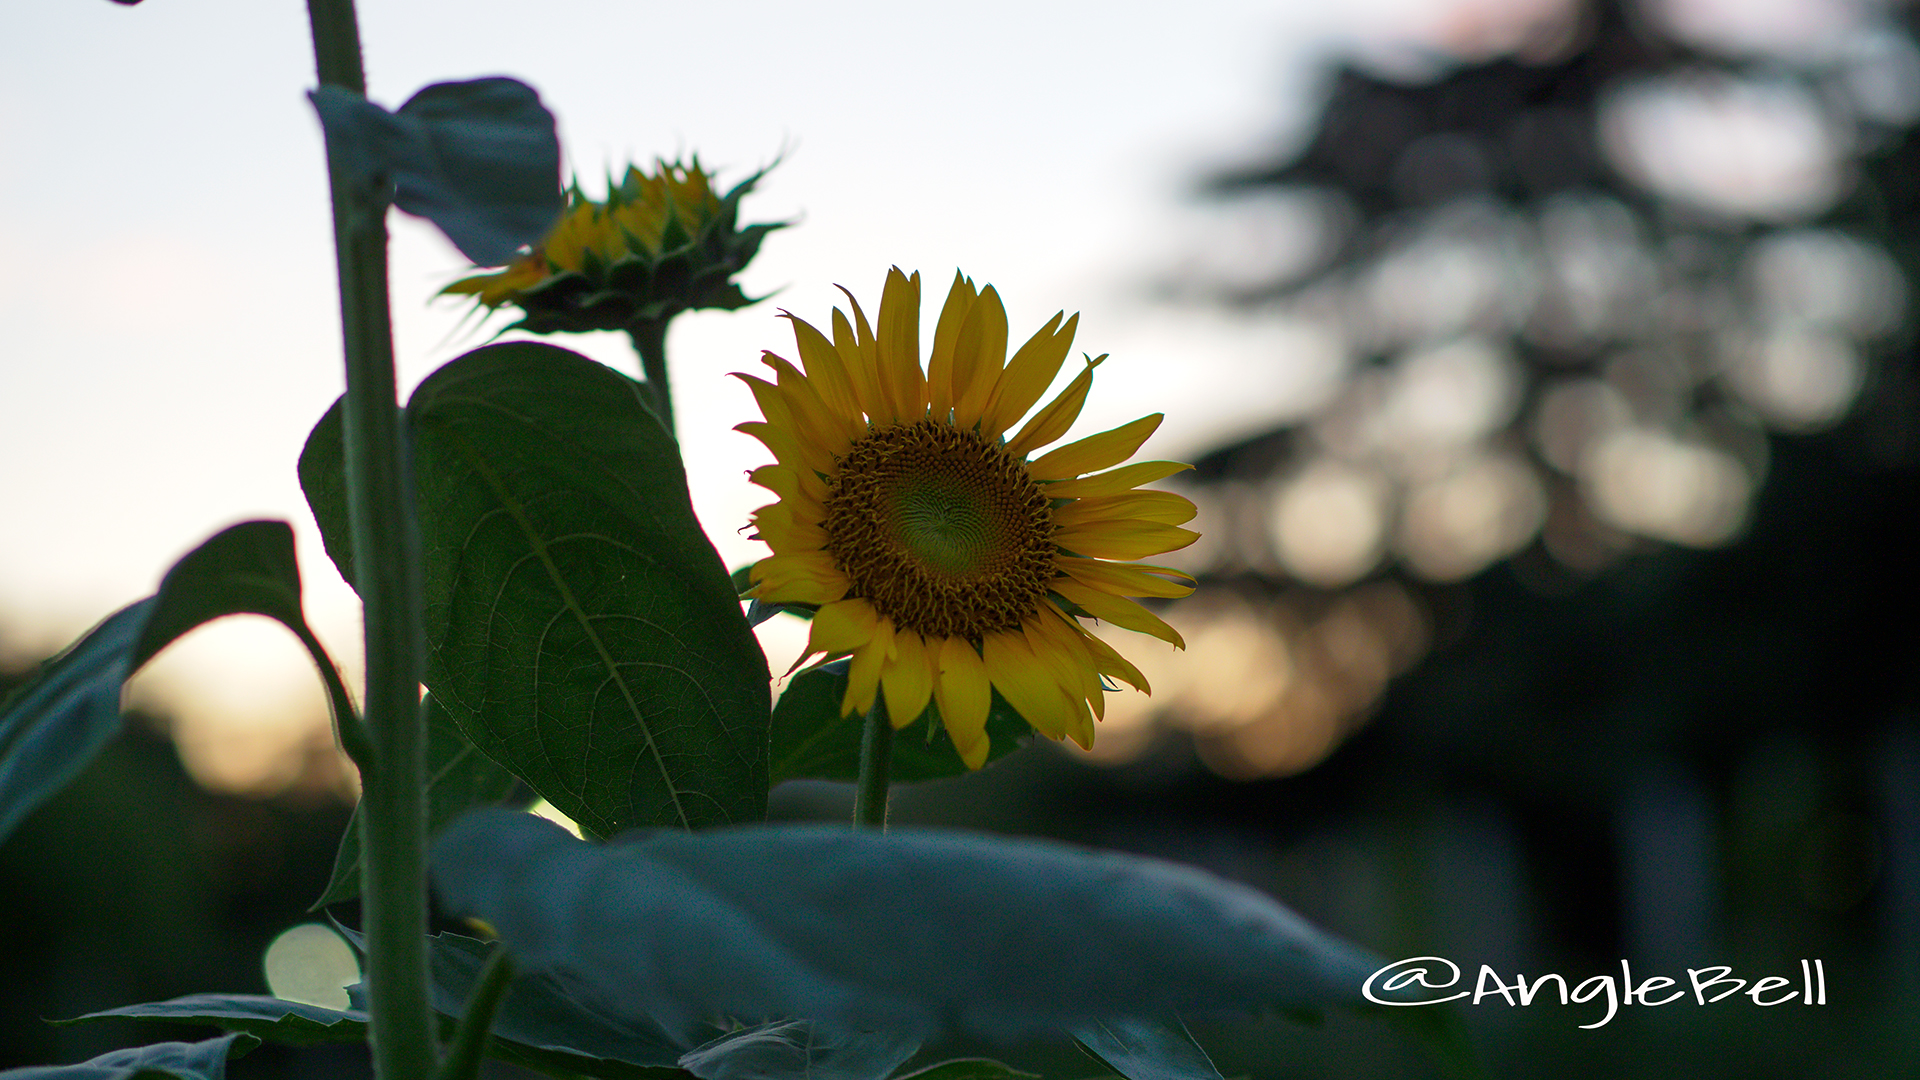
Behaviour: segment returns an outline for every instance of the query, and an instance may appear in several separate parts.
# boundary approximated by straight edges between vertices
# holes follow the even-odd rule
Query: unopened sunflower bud
[[[490,310],[513,304],[523,315],[512,327],[540,333],[622,330],[643,322],[661,323],[684,310],[707,308],[731,310],[753,303],[731,279],[750,262],[766,234],[786,223],[764,223],[737,228],[738,204],[765,172],[756,173],[722,195],[715,193],[708,175],[695,160],[688,164],[660,162],[652,174],[631,166],[603,203],[587,198],[576,183],[569,192],[567,210],[540,244],[499,271],[462,278],[443,289],[443,294],[470,295]]]

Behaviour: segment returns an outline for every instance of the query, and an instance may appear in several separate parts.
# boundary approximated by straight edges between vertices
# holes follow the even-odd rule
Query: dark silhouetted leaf
[[[310,94],[326,132],[329,153],[357,182],[387,190],[399,209],[431,220],[476,265],[495,266],[508,263],[522,246],[540,242],[562,210],[559,151],[554,119],[530,86],[513,79],[497,77],[429,85],[392,113],[343,88],[324,85]]]
[[[338,674],[303,619],[300,602],[301,588],[290,527],[283,521],[243,522],[220,532],[178,561],[168,572],[155,596],[121,609],[44,667],[36,678],[14,694],[0,710],[0,841],[4,840],[26,815],[69,782],[120,729],[119,701],[122,684],[140,666],[179,636],[204,623],[230,614],[253,613],[275,618],[292,630],[335,684]]]

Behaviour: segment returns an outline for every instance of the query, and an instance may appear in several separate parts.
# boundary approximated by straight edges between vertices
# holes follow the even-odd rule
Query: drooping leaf
[[[513,790],[517,781],[513,774],[475,749],[436,698],[429,694],[421,702],[427,728],[428,832],[430,840],[467,809],[501,803]],[[309,910],[358,897],[360,885],[360,809],[357,805],[343,834],[330,881],[324,893]]]
[[[330,1043],[365,1042],[368,1018],[364,1010],[337,1010],[261,995],[195,994],[160,1002],[127,1006],[92,1013],[55,1023],[64,1025],[109,1018],[129,1018],[185,1024],[203,1024],[234,1032],[242,1032],[264,1041],[301,1047]]]
[[[3,1080],[160,1080],[165,1077],[180,1080],[224,1080],[228,1058],[242,1055],[258,1045],[259,1040],[247,1034],[233,1033],[217,1038],[195,1043],[170,1042],[112,1051],[76,1065],[27,1067],[0,1072]]]
[[[727,1033],[681,1056],[679,1065],[701,1080],[883,1080],[920,1048],[919,1039],[867,1032],[835,1034],[821,1031],[807,1021],[775,1021]]]
[[[572,352],[541,344],[514,342],[484,347],[446,365],[420,385],[408,407],[425,569],[429,686],[476,748],[515,773],[588,832],[602,836],[633,826],[695,827],[764,819],[769,702],[765,660],[742,615],[726,572],[693,514],[677,448],[646,408],[641,384]],[[323,418],[301,458],[301,481],[335,560],[350,556],[343,488],[338,424]]]
[[[435,892],[452,913],[486,918],[528,970],[562,972],[583,1001],[618,1015],[645,1015],[673,1033],[702,1016],[808,1017],[835,1030],[885,1031],[927,1037],[952,1027],[1000,1038],[1082,1027],[1093,1022],[1194,1012],[1244,1012],[1268,1006],[1357,1002],[1364,979],[1380,965],[1366,953],[1320,932],[1265,895],[1194,869],[1148,859],[956,832],[905,829],[884,834],[823,827],[756,827],[691,834],[661,831],[603,847],[579,841],[557,826],[527,814],[480,810],[456,822],[435,846]]]
[[[1183,1025],[1170,1025],[1148,1020],[1129,1018],[1094,1022],[1074,1029],[1072,1033],[1079,1044],[1128,1080],[1222,1080],[1221,1074]]]
[[[857,778],[863,715],[842,715],[849,662],[839,661],[796,675],[776,703],[772,719],[770,777],[774,783],[796,779],[852,781]],[[895,734],[891,779],[895,782],[913,782],[960,775],[968,771],[948,737],[936,705],[930,703],[924,717]],[[986,725],[990,746],[989,763],[1023,747],[1033,735],[1032,728],[995,692]]]
[[[119,703],[122,684],[131,673],[130,657],[160,598],[155,596],[121,609],[44,667],[37,678],[9,699],[0,720],[0,840],[4,840],[27,814],[66,785],[119,730],[121,722]]]
[[[340,86],[322,86],[310,94],[325,130],[330,158],[347,170],[357,183],[388,192],[399,209],[431,220],[469,259],[482,266],[505,265],[522,246],[540,242],[563,208],[555,121],[531,87],[514,79],[496,77],[428,85],[393,113]]]
[[[179,636],[204,623],[230,614],[257,613],[283,622],[309,650],[337,697],[343,695],[334,666],[304,621],[300,603],[301,588],[290,526],[280,521],[252,521],[223,530],[180,559],[166,574],[156,595],[121,609],[44,667],[38,676],[0,706],[0,838],[2,842],[28,813],[67,784],[121,728],[119,702],[122,685],[131,674]]]

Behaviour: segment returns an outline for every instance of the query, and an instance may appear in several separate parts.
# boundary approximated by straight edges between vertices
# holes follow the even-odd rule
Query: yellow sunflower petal
[[[1083,557],[1129,561],[1184,548],[1198,539],[1198,533],[1179,527],[1148,522],[1119,522],[1101,521],[1060,529],[1053,538],[1061,549]]]
[[[1155,413],[1111,430],[1095,434],[1057,448],[1035,460],[1029,466],[1030,476],[1039,481],[1067,479],[1113,466],[1130,458],[1156,429],[1164,418],[1164,414]]]
[[[796,416],[820,434],[822,448],[835,458],[843,457],[852,441],[865,433],[866,425],[862,420],[830,405],[820,394],[818,386],[789,361],[771,352],[764,352],[762,361],[777,373],[777,386],[786,397]]]
[[[1192,468],[1189,464],[1169,461],[1151,461],[1132,464],[1098,474],[1048,483],[1044,489],[1050,498],[1084,498],[1119,494]]]
[[[1149,522],[1162,525],[1181,525],[1192,519],[1198,511],[1195,505],[1183,496],[1168,492],[1149,490],[1137,490],[1118,495],[1078,499],[1053,511],[1056,526],[1067,529],[1095,523],[1116,523]]]
[[[895,267],[890,270],[884,287],[878,326],[879,361],[879,382],[883,395],[889,400],[894,417],[903,421],[917,420],[926,409],[925,382],[919,351],[920,281],[917,272],[910,278]]]
[[[845,316],[836,308],[834,312],[834,339],[836,348],[844,359],[867,414],[877,423],[892,423],[899,418],[888,399],[880,370],[880,351],[871,327],[858,302],[844,286],[837,286],[848,299],[853,312],[854,324],[849,328]]]
[[[984,635],[983,643],[983,660],[990,680],[1016,712],[1038,731],[1057,741],[1065,736],[1074,708],[1066,692],[1058,685],[1018,632],[1001,632]]]
[[[852,383],[852,397],[860,406],[860,411],[877,420],[882,410],[879,400],[879,383],[874,372],[874,350],[860,347],[860,337],[856,335],[838,306],[833,311],[833,352],[837,352],[847,370],[847,381]],[[859,326],[866,330],[866,317],[861,317]]]
[[[826,544],[827,536],[817,516],[797,514],[794,504],[780,502],[758,509],[751,518],[761,540],[778,554],[820,551]]]
[[[953,374],[954,366],[954,350],[962,324],[977,295],[972,282],[957,270],[955,278],[940,312],[928,364],[928,394],[931,413],[936,418],[945,418],[951,411],[955,397]]]
[[[931,654],[921,635],[911,630],[899,630],[894,637],[896,656],[884,668],[882,678],[889,717],[893,727],[902,728],[916,721],[925,711],[933,689],[937,654]]]
[[[1061,610],[1051,600],[1041,606],[1038,624],[1058,639],[1071,642],[1079,654],[1084,654],[1084,659],[1095,674],[1093,684],[1101,690],[1099,698],[1089,695],[1089,701],[1094,707],[1096,714],[1103,716],[1104,684],[1099,681],[1097,675],[1107,675],[1120,678],[1132,685],[1141,685],[1144,681],[1137,683],[1129,675],[1138,677],[1137,670],[1103,641],[1086,630],[1077,619]]]
[[[1145,676],[1110,645],[1098,636],[1088,634],[1085,638],[1090,651],[1094,656],[1097,668],[1101,674],[1123,681],[1144,693],[1150,693],[1150,685]]]
[[[748,421],[739,425],[733,425],[733,429],[758,439],[783,467],[792,467],[801,463],[801,446],[791,431],[763,421]]]
[[[808,470],[797,469],[790,466],[777,464],[759,467],[748,474],[750,482],[774,492],[782,501],[797,504],[796,509],[802,510],[817,518],[824,517],[824,502],[827,496],[827,488],[817,475]]]
[[[857,423],[862,419],[862,408],[841,355],[818,329],[788,313],[782,313],[791,322],[807,378],[814,383],[823,401],[848,420]]]
[[[798,441],[790,430],[773,423],[758,421],[749,421],[736,425],[734,430],[752,437],[762,442],[782,466],[801,468],[804,456]]]
[[[1141,564],[1124,564],[1063,556],[1056,560],[1060,568],[1082,583],[1116,595],[1135,597],[1180,598],[1191,594],[1195,587],[1194,579],[1181,571]],[[1168,575],[1180,580],[1167,581],[1161,574]]]
[[[1136,602],[1069,579],[1056,579],[1051,585],[1053,590],[1097,619],[1125,628],[1157,637],[1183,649],[1184,641],[1180,634],[1158,617]]]
[[[1023,457],[1063,436],[1078,417],[1090,389],[1093,370],[1107,358],[1103,355],[1088,361],[1086,366],[1061,394],[1030,419],[1007,445],[1008,452],[1017,457]]]
[[[967,640],[955,637],[941,639],[938,656],[939,673],[933,690],[947,733],[969,769],[978,769],[985,761],[990,748],[985,726],[991,703],[991,685],[981,656]]]
[[[1077,314],[1067,319],[1063,328],[1060,324],[1063,313],[1058,313],[1015,353],[995,386],[981,421],[981,430],[991,436],[1000,436],[1036,404],[1058,373],[1071,347],[1077,325]]]
[[[855,597],[824,604],[810,622],[808,653],[842,654],[852,651],[872,640],[880,617],[867,599]]]
[[[842,705],[843,715],[868,713],[872,708],[877,696],[881,673],[894,654],[894,624],[890,618],[881,616],[875,624],[872,636],[867,644],[855,650],[849,672],[848,686]]]
[[[1093,702],[1104,694],[1091,655],[1082,642],[1083,634],[1073,632],[1057,621],[1049,621],[1044,614],[1050,605],[1041,605],[1041,614],[1025,622],[1021,628],[1029,647],[1053,675],[1057,685],[1072,698]]]
[[[1004,307],[995,289],[990,285],[983,289],[969,310],[957,338],[954,363],[954,426],[962,430],[971,429],[978,423],[1005,365],[1008,334],[1008,325]]]
[[[780,458],[783,463],[794,464],[826,474],[833,468],[833,458],[828,446],[830,437],[811,423],[803,423],[802,414],[776,385],[754,376],[735,372],[732,376],[747,383],[763,413],[776,428],[792,435],[792,445],[797,452],[797,459]],[[779,450],[770,446],[779,458]]]
[[[825,552],[803,552],[777,553],[756,563],[751,574],[754,585],[753,596],[764,601],[827,604],[846,596],[850,583]]]

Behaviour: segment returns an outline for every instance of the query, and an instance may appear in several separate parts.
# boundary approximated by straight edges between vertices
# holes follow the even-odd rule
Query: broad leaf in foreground
[[[1094,1022],[1075,1029],[1072,1034],[1083,1047],[1128,1080],[1222,1080],[1220,1072],[1183,1026],[1133,1019]]]
[[[794,1080],[884,1080],[919,1049],[920,1040],[873,1033],[830,1034],[805,1021],[777,1021],[729,1033],[683,1055],[679,1065],[702,1080],[765,1080],[790,1077]]]
[[[224,1080],[228,1057],[240,1056],[258,1045],[258,1040],[249,1035],[234,1033],[196,1043],[169,1042],[113,1051],[75,1065],[27,1067],[0,1072],[3,1080],[150,1080],[162,1077],[173,1077],[179,1080]]]
[[[4,840],[28,813],[69,783],[121,728],[120,695],[124,680],[167,645],[196,626],[227,615],[246,613],[265,615],[285,624],[316,659],[337,711],[346,697],[334,666],[304,621],[291,527],[280,521],[251,521],[223,530],[180,559],[166,574],[156,595],[123,608],[42,668],[38,676],[0,706],[0,842]]]
[[[605,846],[581,842],[553,823],[512,811],[478,811],[456,822],[436,845],[432,862],[436,892],[450,912],[491,922],[526,970],[552,972],[598,1009],[653,1018],[672,1033],[707,1016],[806,1017],[833,1029],[931,1037],[953,1028],[1000,1039],[1077,1029],[1101,1021],[1360,1001],[1360,985],[1380,965],[1367,954],[1315,929],[1262,893],[1200,871],[1154,860],[959,832],[905,829],[886,834],[826,827],[737,828],[696,834],[660,832]]]
[[[363,1042],[369,1018],[363,1010],[343,1011],[262,995],[195,994],[160,1002],[140,1004],[100,1011],[56,1023],[64,1025],[111,1018],[128,1018],[184,1024],[199,1024],[247,1034],[263,1041],[295,1046]]]
[[[476,749],[516,774],[586,831],[602,837],[633,826],[695,827],[761,820],[765,812],[769,701],[767,668],[723,566],[693,514],[677,447],[646,407],[639,383],[565,349],[519,342],[484,347],[446,365],[421,384],[407,407],[423,549],[428,660],[425,681]],[[315,429],[299,463],[302,483],[336,564],[349,567],[338,406]]]

